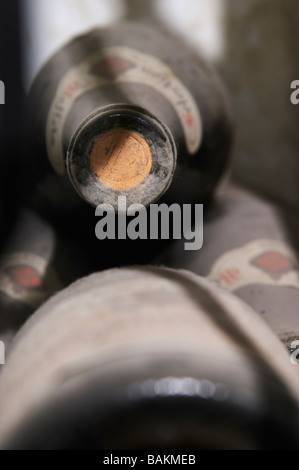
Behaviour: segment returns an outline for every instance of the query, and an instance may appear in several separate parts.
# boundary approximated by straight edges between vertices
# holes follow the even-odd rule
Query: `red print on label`
[[[250,261],[252,265],[259,268],[268,274],[273,278],[277,280],[284,274],[293,270],[294,269],[294,265],[288,258],[281,254],[273,251],[268,251]]]
[[[26,266],[17,266],[15,267],[10,267],[5,269],[5,271],[10,277],[13,281],[15,285],[21,288],[26,289],[38,289],[42,287],[42,281],[40,275],[34,268]]]
[[[191,113],[186,113],[185,115],[185,119],[187,126],[191,128],[192,127],[194,126],[194,119]]]
[[[114,78],[118,76],[118,75],[135,66],[135,64],[125,60],[115,57],[109,57],[102,60],[91,69],[91,74],[102,75],[108,78]]]
[[[66,90],[64,91],[63,96],[68,98],[72,98],[74,94],[78,89],[80,85],[79,82],[75,81],[74,82],[69,84]]]
[[[229,286],[234,282],[239,279],[241,274],[239,269],[235,268],[229,268],[220,274],[219,279],[223,281],[223,283]]]

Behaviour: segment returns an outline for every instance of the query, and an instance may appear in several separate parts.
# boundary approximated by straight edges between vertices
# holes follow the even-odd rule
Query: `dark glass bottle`
[[[14,334],[26,320],[45,300],[82,275],[85,269],[81,254],[72,248],[72,243],[66,243],[61,234],[54,230],[48,222],[42,219],[29,210],[23,208],[14,214],[14,221],[7,227],[7,220],[4,220],[4,226],[7,231],[1,247],[0,266],[0,338],[8,348]]]
[[[204,244],[199,251],[185,252],[183,243],[179,241],[172,244],[157,262],[170,267],[183,268],[209,278],[235,294],[260,313],[277,335],[289,346],[295,340],[299,340],[299,320],[298,309],[299,297],[298,226],[298,213],[293,211],[236,186],[228,185],[222,189],[212,206],[205,210],[203,230]]]
[[[117,197],[126,195],[128,204],[140,203],[146,206],[156,201],[165,193],[172,199],[187,202],[195,199],[199,202],[210,197],[226,166],[231,142],[231,120],[225,92],[214,70],[188,46],[181,40],[169,33],[138,23],[121,23],[105,28],[97,29],[74,39],[55,54],[42,69],[33,84],[28,100],[29,158],[33,155],[36,179],[43,194],[48,191],[53,201],[60,197],[62,203],[67,203],[67,195],[74,189],[86,201],[94,207],[103,202],[117,207]],[[53,188],[60,187],[60,195]]]
[[[0,380],[0,447],[6,449],[169,449],[230,449],[293,448],[298,446],[298,377],[283,346],[268,327],[252,309],[236,297],[206,280],[189,272],[145,267],[107,270],[82,279],[49,300],[32,316],[16,337]]]

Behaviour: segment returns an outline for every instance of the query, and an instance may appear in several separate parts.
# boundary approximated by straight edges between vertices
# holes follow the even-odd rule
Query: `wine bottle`
[[[58,235],[48,223],[37,216],[33,212],[23,208],[15,214],[14,223],[8,228],[7,218],[2,225],[7,229],[1,249],[0,268],[0,338],[4,342],[7,349],[15,333],[30,315],[49,297],[80,276],[82,276],[83,266],[78,266],[73,260],[72,248],[68,247],[62,239],[61,233]],[[77,261],[82,258],[79,254],[75,253]]]
[[[299,290],[298,238],[298,214],[237,186],[227,184],[219,194],[212,206],[205,211],[203,231],[204,241],[202,249],[196,252],[185,252],[181,241],[174,242],[156,262],[168,266],[188,269],[217,282],[223,287],[234,293],[260,313],[265,320],[286,345],[290,346],[293,340],[299,340],[299,318],[298,314]]]
[[[31,88],[28,99],[28,114],[26,120],[28,124],[29,146],[28,157],[34,156],[33,173],[44,193],[49,192],[49,198],[59,198],[58,191],[53,195],[53,184],[60,188],[62,202],[79,199],[74,193],[93,206],[103,203],[111,204],[117,211],[118,196],[126,196],[128,205],[136,202],[146,206],[158,200],[166,191],[169,200],[200,201],[209,198],[226,167],[231,139],[231,118],[226,95],[215,71],[187,45],[180,39],[167,32],[137,23],[119,23],[109,27],[95,29],[74,39],[55,53],[40,71]]]
[[[15,339],[0,380],[0,445],[2,449],[131,449],[191,449],[292,448],[298,446],[298,377],[283,346],[268,327],[252,309],[237,298],[209,281],[189,272],[147,267],[113,269],[94,274],[78,281],[46,302],[26,323]]]

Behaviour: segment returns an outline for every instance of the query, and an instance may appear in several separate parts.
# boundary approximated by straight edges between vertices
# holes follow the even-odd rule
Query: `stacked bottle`
[[[0,338],[5,344],[7,349],[12,338],[18,329],[25,321],[45,300],[84,273],[86,268],[80,253],[75,253],[76,259],[73,255],[71,243],[64,243],[60,232],[59,236],[49,224],[27,209],[22,209],[14,214],[14,222],[6,234],[1,251],[0,264]]]
[[[27,105],[29,112],[27,117],[29,140],[28,160],[34,154],[35,175],[44,194],[48,187],[53,199],[53,185],[59,181],[61,193],[61,203],[66,203],[68,194],[70,200],[77,201],[76,192],[87,202],[93,206],[104,203],[117,207],[117,196],[126,196],[128,204],[137,203],[147,206],[157,200],[167,191],[168,197],[186,202],[196,199],[205,200],[210,197],[226,166],[231,142],[231,125],[230,113],[223,87],[215,73],[192,49],[179,39],[167,32],[136,23],[121,23],[107,28],[97,29],[74,39],[56,53],[41,70],[31,88]]]
[[[185,252],[181,242],[175,242],[158,262],[167,266],[187,269],[217,282],[226,289],[232,292],[253,307],[264,319],[286,345],[290,346],[294,340],[299,340],[298,304],[299,300],[299,268],[298,257],[299,247],[296,235],[298,231],[298,220],[297,213],[277,205],[236,186],[226,185],[219,194],[212,207],[206,210],[204,224],[204,241],[202,249],[196,252]]]
[[[30,319],[20,332],[15,340],[0,381],[0,441],[2,449],[187,449],[213,448],[291,448],[298,445],[298,403],[297,376],[284,348],[256,313],[238,299],[208,281],[188,272],[145,267],[104,271],[80,280],[45,303]]]

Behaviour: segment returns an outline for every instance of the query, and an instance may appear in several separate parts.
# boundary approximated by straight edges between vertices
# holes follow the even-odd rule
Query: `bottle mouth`
[[[87,118],[76,130],[72,138],[68,149],[66,165],[69,177],[76,190],[85,201],[95,207],[101,204],[110,204],[116,212],[118,208],[118,196],[127,196],[127,207],[132,204],[141,204],[146,207],[160,198],[169,187],[176,167],[176,148],[171,134],[168,128],[155,117],[143,109],[127,105],[114,105],[98,110]]]

